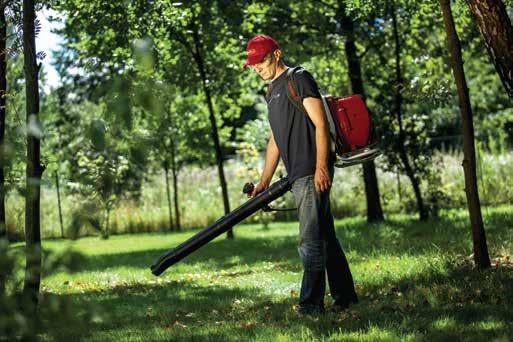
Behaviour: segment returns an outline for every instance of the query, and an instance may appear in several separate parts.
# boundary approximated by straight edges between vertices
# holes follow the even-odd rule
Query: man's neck
[[[277,79],[280,75],[288,69],[288,67],[284,64],[283,63],[279,65],[278,64],[274,78],[270,81],[273,81]]]

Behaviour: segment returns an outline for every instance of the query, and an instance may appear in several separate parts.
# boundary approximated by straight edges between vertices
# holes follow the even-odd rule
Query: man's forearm
[[[317,154],[316,161],[316,168],[326,168],[328,165],[329,140],[329,134],[327,125],[319,125],[316,129],[316,156]]]
[[[262,172],[261,182],[265,183],[267,187],[270,183],[278,164],[280,155],[279,156],[279,151],[273,139],[271,138],[267,145],[266,154],[263,173]]]
[[[330,145],[328,124],[322,101],[321,99],[310,97],[303,99],[303,104],[310,118],[315,126],[316,152],[316,169],[323,169],[327,167],[328,163],[329,143]]]

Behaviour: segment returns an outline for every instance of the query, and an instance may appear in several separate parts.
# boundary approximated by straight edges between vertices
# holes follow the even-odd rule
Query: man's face
[[[265,56],[262,62],[255,64],[251,66],[258,74],[265,81],[273,79],[276,73],[277,60],[273,53],[269,53],[269,54]]]

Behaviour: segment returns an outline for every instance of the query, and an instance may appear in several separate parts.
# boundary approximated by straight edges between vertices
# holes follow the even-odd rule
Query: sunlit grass
[[[231,241],[222,236],[167,270],[161,277],[154,277],[148,269],[152,262],[165,251],[191,236],[195,231],[168,234],[158,233],[113,236],[107,240],[89,236],[72,242],[54,240],[44,242],[46,255],[63,253],[70,247],[84,255],[76,273],[56,272],[43,278],[41,311],[47,328],[42,334],[43,339],[75,340],[188,340],[237,341],[245,340],[268,341],[352,340],[356,341],[479,340],[501,339],[512,335],[513,271],[508,259],[513,249],[513,206],[504,206],[489,210],[486,216],[489,246],[492,257],[503,265],[484,271],[474,270],[468,257],[471,251],[471,233],[464,211],[449,211],[440,220],[420,223],[408,215],[392,215],[386,223],[369,225],[361,216],[337,221],[337,234],[347,253],[361,302],[343,313],[303,318],[295,314],[302,269],[297,252],[297,222],[273,222],[267,230],[256,224],[238,226],[236,239]],[[73,318],[69,324],[45,315],[46,306],[52,305],[52,298],[61,298]],[[12,246],[12,253],[22,254],[19,244]]]

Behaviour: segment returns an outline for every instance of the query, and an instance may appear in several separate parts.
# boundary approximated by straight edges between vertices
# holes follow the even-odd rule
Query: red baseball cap
[[[279,48],[278,42],[271,37],[267,35],[257,35],[251,39],[248,43],[246,48],[247,58],[244,67],[245,70],[249,65],[253,65],[261,62],[267,54],[272,52]]]

